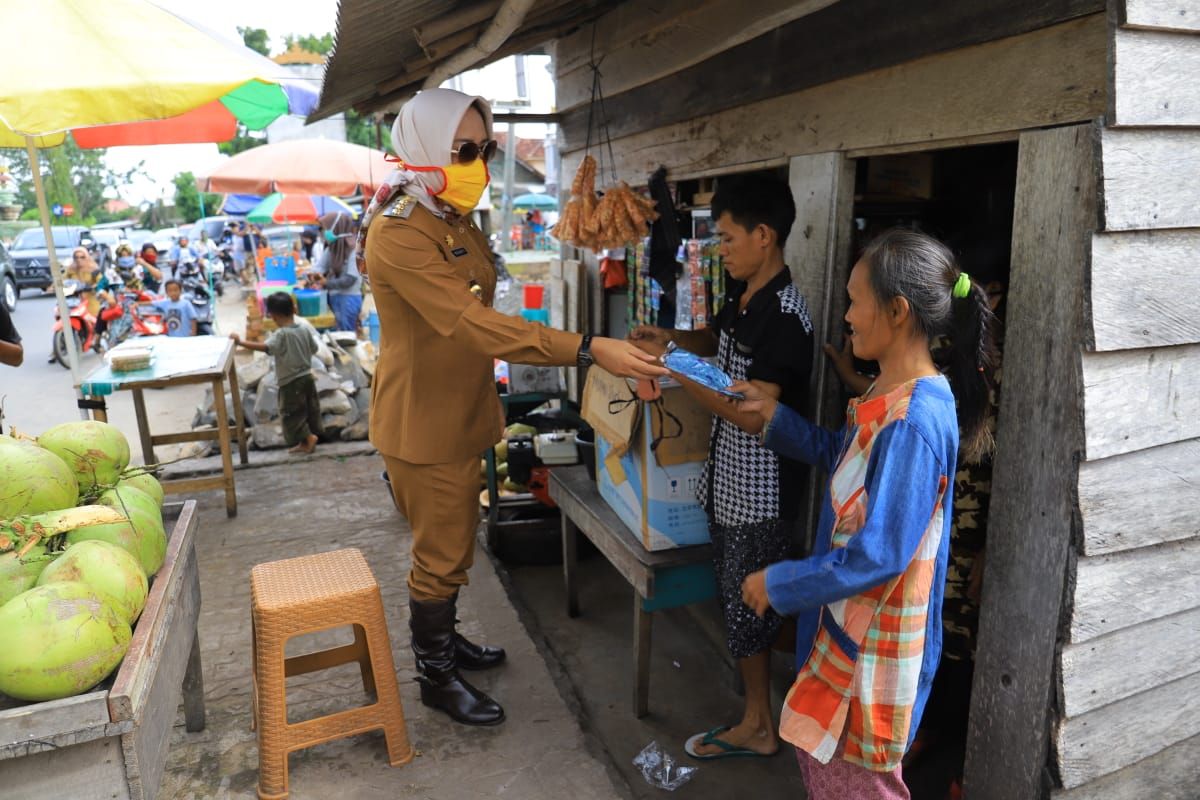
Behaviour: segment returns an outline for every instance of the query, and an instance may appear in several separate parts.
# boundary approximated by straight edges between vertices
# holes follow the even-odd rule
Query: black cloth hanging
[[[681,242],[677,214],[666,178],[668,170],[661,165],[650,177],[648,184],[651,197],[655,202],[660,217],[651,224],[649,275],[661,285],[663,291],[658,317],[655,323],[663,327],[673,328],[675,316],[675,289],[679,266],[676,259]]]

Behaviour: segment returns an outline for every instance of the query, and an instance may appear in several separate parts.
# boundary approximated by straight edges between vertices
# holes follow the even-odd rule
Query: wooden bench
[[[650,642],[653,612],[682,606],[714,597],[716,589],[710,544],[653,552],[647,551],[604,500],[582,466],[551,470],[549,493],[561,510],[564,573],[568,616],[579,617],[578,588],[576,578],[578,532],[582,532],[608,560],[634,589],[634,632],[633,645],[635,672],[633,707],[635,715],[640,718],[648,713]]]

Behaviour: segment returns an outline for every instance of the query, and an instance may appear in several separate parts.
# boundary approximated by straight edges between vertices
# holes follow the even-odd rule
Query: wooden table
[[[577,536],[581,531],[608,560],[634,589],[634,634],[633,638],[634,674],[633,711],[639,719],[648,713],[650,650],[653,611],[682,606],[714,597],[716,592],[711,545],[706,544],[653,552],[647,551],[603,499],[583,466],[552,469],[549,492],[561,510],[564,575],[568,616],[579,617],[578,587],[575,574],[577,563]]]
[[[197,523],[195,500],[164,505],[163,514],[170,536],[163,566],[153,578],[145,609],[134,627],[130,647],[116,673],[90,692],[61,700],[24,704],[6,700],[0,703],[0,795],[7,800],[44,800],[48,798],[100,798],[126,800],[151,800],[156,796],[165,768],[172,728],[182,698],[186,730],[193,732],[205,729],[204,695],[197,627],[201,600],[195,542]]]
[[[232,448],[236,440],[242,465],[248,464],[248,445],[232,340],[216,336],[180,338],[173,341],[168,337],[151,337],[132,340],[133,345],[162,349],[163,355],[155,358],[170,359],[170,350],[198,340],[210,340],[213,348],[221,348],[214,364],[202,369],[146,376],[141,373],[115,374],[113,382],[107,382],[107,367],[94,371],[83,383],[85,394],[106,394],[116,390],[129,390],[132,394],[144,461],[148,465],[157,463],[153,446],[198,441],[217,441],[222,459],[222,473],[218,476],[162,481],[166,494],[189,493],[211,489],[224,489],[227,515],[233,518],[238,512]],[[175,433],[153,434],[148,421],[144,392],[148,389],[162,389],[193,384],[211,384],[218,424],[215,430],[201,429]],[[231,421],[224,401],[226,381],[230,391],[235,419]],[[102,409],[94,411],[96,418],[106,420],[106,414]]]

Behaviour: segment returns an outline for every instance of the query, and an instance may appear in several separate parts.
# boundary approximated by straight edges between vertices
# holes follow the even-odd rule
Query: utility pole
[[[511,249],[510,233],[514,223],[513,214],[513,202],[515,187],[515,167],[517,143],[517,124],[510,121],[507,125],[507,137],[504,152],[502,218],[502,224],[499,239],[499,244],[502,252],[506,252]]]

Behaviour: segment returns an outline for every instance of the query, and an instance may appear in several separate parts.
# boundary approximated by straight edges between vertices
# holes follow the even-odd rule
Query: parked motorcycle
[[[166,333],[166,325],[160,313],[139,305],[155,301],[155,296],[143,290],[138,291],[123,291],[118,294],[118,307],[121,313],[108,321],[107,346],[114,347],[129,338],[135,336],[158,335]]]
[[[208,288],[208,277],[202,264],[194,261],[181,262],[176,272],[184,299],[192,303],[196,316],[198,335],[211,335],[213,331],[212,321],[214,317],[213,300]]]
[[[89,310],[92,288],[77,280],[69,280],[64,283],[64,294],[70,304],[69,311],[70,325],[76,344],[77,351],[81,354],[93,349],[100,351],[105,349],[107,333],[96,335],[97,318]],[[51,360],[56,361],[64,368],[69,368],[68,344],[61,317],[56,306],[55,311],[55,321],[52,327],[52,341]]]

